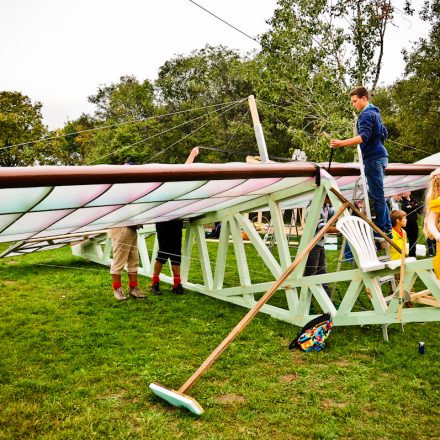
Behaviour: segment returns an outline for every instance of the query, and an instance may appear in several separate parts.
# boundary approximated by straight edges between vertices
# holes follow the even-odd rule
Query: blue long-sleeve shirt
[[[358,133],[362,138],[362,143],[360,144],[363,160],[373,160],[388,157],[388,154],[383,142],[389,136],[386,128],[382,122],[379,108],[371,104],[368,104],[358,117],[357,126]]]

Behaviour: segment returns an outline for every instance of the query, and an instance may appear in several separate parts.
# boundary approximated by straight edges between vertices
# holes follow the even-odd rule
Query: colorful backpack
[[[317,351],[321,351],[324,347],[325,341],[328,337],[333,326],[331,315],[326,313],[308,322],[302,329],[294,340],[289,344],[289,349],[297,348],[303,351],[308,352],[312,350]]]

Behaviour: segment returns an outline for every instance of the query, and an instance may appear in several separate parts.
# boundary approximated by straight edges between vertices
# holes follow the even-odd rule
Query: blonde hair
[[[423,230],[425,237],[432,239],[434,238],[429,232],[427,226],[427,221],[429,210],[429,203],[430,201],[440,197],[440,166],[430,174],[430,179],[429,184],[427,188],[425,200]]]

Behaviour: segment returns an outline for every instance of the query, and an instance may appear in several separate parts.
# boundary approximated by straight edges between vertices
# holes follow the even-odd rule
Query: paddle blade
[[[188,410],[197,415],[201,415],[204,411],[198,402],[193,398],[187,395],[182,394],[156,383],[150,383],[149,387],[156,395],[165,400],[173,406],[182,407]]]

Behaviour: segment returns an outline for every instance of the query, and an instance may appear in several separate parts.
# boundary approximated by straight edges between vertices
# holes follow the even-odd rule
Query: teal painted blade
[[[173,406],[182,407],[188,410],[197,415],[201,415],[204,411],[200,405],[196,400],[189,396],[182,394],[156,383],[150,383],[149,387],[156,395],[165,400]]]

